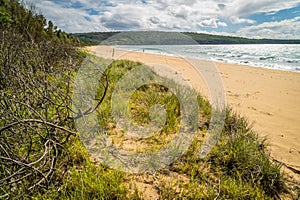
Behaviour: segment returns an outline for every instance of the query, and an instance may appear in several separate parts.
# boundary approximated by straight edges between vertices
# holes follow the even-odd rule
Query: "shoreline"
[[[292,72],[299,73],[300,73],[300,67],[296,67],[295,69],[290,69],[282,67],[284,65],[277,65],[277,67],[271,66],[267,66],[266,63],[258,62],[256,61],[254,62],[246,60],[244,62],[241,60],[238,61],[233,59],[219,58],[218,58],[208,55],[206,57],[211,59],[200,58],[191,56],[183,56],[175,54],[172,54],[172,52],[166,51],[166,53],[159,52],[155,52],[155,50],[159,50],[161,49],[151,48],[147,48],[150,46],[143,46],[143,45],[138,48],[130,49],[120,48],[124,45],[118,45],[116,46],[109,46],[112,48],[119,49],[117,50],[123,51],[134,52],[138,52],[136,53],[142,52],[146,54],[151,54],[167,56],[174,57],[181,57],[191,59],[200,60],[218,63],[222,63],[238,65],[267,69]],[[279,45],[277,44],[252,44],[255,45]],[[233,44],[233,46],[243,45],[245,44]],[[217,46],[215,45],[211,45],[207,44],[209,45],[202,45],[205,46]],[[220,44],[222,45],[217,45],[220,46],[226,46],[227,44]],[[174,46],[172,45],[161,45],[164,46]],[[288,45],[295,45],[293,44],[285,44]],[[192,46],[199,46],[197,45],[189,45]],[[262,57],[263,60],[266,57]],[[182,45],[185,46],[190,46],[188,45]],[[228,44],[230,45],[232,46],[232,44]]]
[[[293,166],[300,166],[300,138],[298,135],[300,132],[300,102],[300,73],[281,70],[268,69],[260,67],[255,67],[243,65],[207,61],[192,59],[208,71],[211,65],[216,67],[222,80],[226,97],[227,103],[236,113],[246,117],[253,126],[254,131],[261,137],[266,137],[269,144],[270,144],[271,156],[284,163]],[[108,46],[94,46],[86,48],[100,57],[111,59],[124,59],[141,62],[147,65],[161,65],[168,66],[184,77],[192,86],[202,94],[207,97],[209,93],[202,78],[198,76],[189,64],[186,59],[172,56],[139,52],[134,52],[117,49],[113,49]],[[299,180],[300,176],[292,173],[288,170],[288,174]]]

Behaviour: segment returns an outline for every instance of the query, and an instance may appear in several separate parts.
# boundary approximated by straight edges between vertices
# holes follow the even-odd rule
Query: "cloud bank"
[[[251,1],[237,0],[204,0],[202,1],[194,0],[121,0],[117,1],[103,0],[98,1],[90,0],[29,0],[37,6],[48,19],[51,19],[60,28],[68,32],[112,31],[143,30],[182,31],[209,32],[224,32],[233,35],[262,38],[260,37],[299,38],[299,20],[292,16],[289,18],[278,20],[269,20],[280,14],[283,10],[300,8],[300,2],[293,0],[278,1],[276,0],[255,0]]]

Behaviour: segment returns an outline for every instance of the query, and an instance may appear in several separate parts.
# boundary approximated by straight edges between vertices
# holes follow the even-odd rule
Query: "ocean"
[[[300,72],[300,44],[248,44],[246,45],[162,45],[140,46],[125,46],[115,46],[115,48],[123,49],[133,51],[138,51],[148,53],[176,56],[215,61],[237,64],[281,70],[297,72]]]

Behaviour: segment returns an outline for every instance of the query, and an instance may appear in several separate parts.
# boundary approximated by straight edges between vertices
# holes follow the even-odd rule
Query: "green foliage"
[[[99,120],[102,126],[107,128],[107,125],[113,120],[110,118],[111,114],[111,101],[110,103],[112,93],[115,88],[118,81],[126,72],[137,66],[141,64],[141,63],[132,62],[128,61],[115,61],[110,64],[110,66],[106,69],[105,74],[107,74],[109,82],[109,85],[107,93],[105,97],[105,99],[101,105],[100,109],[98,110],[99,114]],[[97,98],[99,98],[104,92],[104,88],[99,86],[99,90],[97,94]],[[99,61],[97,62],[101,62],[101,60]]]
[[[73,35],[80,39],[84,44],[89,45],[97,45],[101,43],[103,41],[114,35],[120,33],[118,32],[100,32],[102,33],[96,32],[91,32],[89,33],[74,33]]]
[[[65,199],[75,199],[79,197],[84,199],[88,199],[92,197],[96,199],[126,199],[126,191],[125,187],[120,184],[124,181],[124,175],[120,172],[112,170],[106,169],[102,166],[97,166],[92,163],[88,163],[82,169],[78,169],[75,167],[70,171],[70,175],[66,178],[64,187],[67,187],[62,191],[65,193],[60,195],[60,198],[65,195]]]
[[[284,182],[279,171],[279,166],[272,163],[265,152],[265,144],[259,140],[248,125],[247,121],[235,115],[228,111],[224,130],[218,143],[209,156],[203,160],[200,160],[197,155],[207,128],[200,127],[203,132],[200,131],[197,137],[185,155],[174,163],[168,170],[172,172],[184,175],[188,178],[188,182],[183,183],[174,178],[171,183],[160,180],[160,184],[156,186],[160,199],[213,199],[217,197],[225,199],[271,199],[284,191]],[[59,163],[68,167],[67,174],[58,174],[55,184],[49,186],[48,190],[40,189],[35,191],[35,199],[54,199],[58,198],[65,199],[91,199],[139,199],[140,195],[135,188],[133,194],[132,189],[128,190],[128,185],[125,184],[130,178],[125,174],[94,163],[90,161],[89,156],[77,137],[70,140],[65,147],[67,149],[65,156],[59,158]],[[178,116],[178,112],[176,106],[176,100],[166,94],[166,89],[158,85],[151,85],[142,87],[135,92],[131,99],[133,110],[133,116],[139,123],[146,123],[149,119],[147,110],[152,103],[164,102],[166,107],[171,106],[168,110],[170,116]],[[111,130],[110,105],[109,99],[114,88],[119,79],[126,73],[126,72],[141,64],[128,61],[114,61],[105,72],[108,74],[110,85],[106,99],[99,109],[99,118],[109,132]],[[200,108],[199,115],[203,116],[202,118],[204,126],[209,123],[209,116],[211,112],[211,108],[208,102],[199,96],[198,101]],[[160,141],[162,146],[168,142],[164,138],[169,134],[165,134],[147,143],[155,146]],[[59,80],[58,73],[54,80],[50,75],[48,81]],[[170,134],[175,124],[169,124],[170,129]],[[103,94],[103,89],[99,88],[99,95]],[[64,85],[62,81],[57,86]],[[157,174],[163,174],[160,170]],[[152,96],[156,94],[156,99]]]
[[[280,165],[271,162],[267,153],[265,141],[258,138],[244,118],[236,115],[229,109],[226,115],[225,125],[220,138],[217,144],[207,158],[200,160],[198,156],[202,141],[208,127],[211,110],[210,104],[199,95],[198,100],[200,110],[198,114],[202,116],[200,120],[200,130],[198,135],[185,155],[174,163],[168,170],[176,173],[185,175],[189,177],[189,182],[184,184],[175,179],[172,183],[168,183],[162,180],[158,188],[160,199],[175,199],[179,198],[196,199],[213,199],[216,197],[223,199],[269,199],[277,197],[282,193],[286,192],[285,181],[280,172]],[[140,88],[134,92],[131,98],[131,105],[132,118],[139,123],[146,124],[149,122],[149,109],[153,104],[162,103],[166,109],[169,117],[174,117],[175,121],[166,123],[159,135],[151,138],[147,141],[140,139],[135,144],[145,151],[158,149],[169,142],[168,136],[177,130],[173,128],[179,125],[177,119],[180,115],[178,112],[178,103],[172,96],[168,96],[165,88],[159,85],[148,85]],[[116,135],[114,129],[115,125],[110,124],[115,122],[109,119],[111,114],[109,106],[111,93],[116,83],[125,72],[140,64],[127,61],[114,61],[108,69],[109,78],[111,86],[108,93],[107,98],[103,104],[104,107],[100,106],[99,119],[105,118],[106,119],[104,124],[110,136],[116,140],[122,141],[120,135]],[[143,148],[143,145],[151,146],[151,148]]]
[[[60,187],[60,191],[53,188],[49,190],[45,190],[35,195],[34,199],[91,199],[129,199],[126,189],[124,185],[125,179],[125,175],[124,173],[109,169],[101,165],[97,165],[90,160],[89,156],[86,151],[86,150],[77,137],[77,138],[72,139],[72,144],[69,145],[68,150],[70,158],[69,162],[72,162],[72,168],[68,170],[67,174],[68,173],[62,181],[62,185]]]
[[[10,15],[7,10],[8,5],[8,1],[4,0],[1,0],[0,3],[0,22],[1,26],[6,27],[8,27],[11,23],[12,25],[13,20],[12,20]]]
[[[2,0],[0,6],[1,20],[5,22],[0,24],[0,98],[0,198],[10,198],[29,197],[45,188],[57,188],[61,185],[65,172],[69,166],[70,158],[65,148],[70,137],[75,135],[71,114],[71,94],[73,78],[82,60],[84,55],[77,53],[76,49],[62,41],[58,41],[54,38],[50,39],[46,34],[44,28],[46,20],[42,15],[34,14],[33,6],[26,4],[26,8],[16,0],[6,1]]]
[[[184,34],[190,37],[196,41],[200,44],[300,44],[300,40],[288,40],[270,39],[252,39],[239,37],[227,36],[215,35],[199,33],[184,32]]]
[[[261,141],[251,129],[245,119],[234,114],[229,110],[227,114],[224,130],[217,144],[213,149],[209,156],[203,160],[199,160],[197,156],[201,145],[202,138],[196,139],[185,156],[173,164],[171,170],[180,173],[187,174],[191,177],[190,182],[182,186],[183,192],[180,194],[175,195],[195,199],[213,199],[216,197],[223,199],[270,199],[279,197],[279,194],[286,192],[285,180],[280,172],[280,165],[273,163],[269,159],[266,149],[265,140]],[[201,186],[204,188],[194,189],[195,185]]]
[[[5,10],[1,9],[0,12],[0,24],[2,24],[4,26],[9,26],[13,21],[10,16]]]
[[[224,134],[214,151],[211,153],[210,161],[215,170],[219,170],[226,175],[253,185],[262,188],[268,196],[276,196],[277,194],[285,191],[284,179],[280,173],[280,165],[270,161],[268,156],[266,153],[266,146],[265,141],[259,141],[258,136],[247,126],[248,122],[243,118],[238,117],[228,112],[226,120]]]
[[[51,43],[46,44],[50,49],[45,48],[44,44],[34,45],[31,42],[27,41],[19,34],[12,33],[9,35],[3,34],[0,39],[2,46],[0,50],[0,117],[0,136],[0,152],[1,156],[0,161],[0,196],[5,195],[10,198],[21,196],[29,196],[43,187],[55,187],[59,185],[67,165],[66,157],[68,153],[64,150],[64,146],[70,135],[74,135],[72,121],[69,117],[72,113],[68,109],[71,104],[71,85],[73,73],[81,59],[73,48],[66,46],[62,46],[56,45],[55,51],[51,51]],[[72,56],[72,61],[68,64],[69,56]],[[69,132],[63,131],[65,128]]]
[[[286,40],[264,39],[253,39],[238,37],[227,36],[215,35],[201,33],[185,32],[181,32],[185,35],[196,41],[197,43],[202,44],[300,44],[300,40]],[[110,37],[111,37],[121,32],[94,32],[90,33],[79,33],[73,34],[76,36],[84,43],[87,45],[97,45]],[[170,41],[170,37],[172,37],[173,32],[159,32],[161,36],[158,42],[157,39],[151,40],[151,38],[156,33],[150,32],[147,37],[147,41],[150,45],[161,44],[177,44],[178,41]],[[132,37],[135,37],[131,41],[128,37],[126,41],[119,41],[119,44],[130,45],[134,45],[135,44],[139,45],[144,44],[144,40],[139,40],[133,32]],[[186,44],[190,44],[191,40],[183,40],[183,42],[189,42]],[[130,37],[130,34],[126,34],[126,36]],[[143,35],[147,34],[146,31]]]
[[[42,14],[38,13],[35,7],[32,3],[27,2],[23,3],[19,3],[19,1],[15,0],[11,0],[9,1],[5,0],[1,0],[0,5],[0,31],[8,30],[8,29],[17,33],[21,34],[25,38],[33,42],[39,42],[50,39],[51,40],[60,43],[66,43],[76,45],[80,45],[79,40],[75,37],[60,30],[57,30],[57,28],[50,20],[48,23],[48,27],[46,27],[47,23],[46,18]]]
[[[87,53],[74,48],[74,37],[56,29],[53,23],[49,22],[46,29],[47,20],[41,15],[35,13],[28,4],[26,8],[15,0],[0,0],[0,29],[2,33],[0,37],[0,121],[0,199],[24,198],[41,199],[141,199],[143,194],[130,184],[139,175],[129,175],[109,168],[93,161],[77,135],[72,118],[73,112],[71,108],[73,83],[76,72]],[[160,183],[153,186],[161,199],[269,199],[276,198],[285,191],[285,183],[280,172],[280,166],[271,162],[266,151],[266,144],[254,133],[246,120],[228,111],[223,132],[219,141],[208,157],[200,160],[198,156],[203,139],[208,130],[211,111],[210,103],[198,95],[199,113],[200,118],[198,134],[186,154],[176,161],[170,166],[157,172],[155,178]],[[150,122],[149,107],[157,103],[165,105],[167,113],[167,121],[161,133],[146,140],[135,140],[136,151],[157,150],[170,141],[171,137],[178,128],[178,119],[180,115],[178,101],[173,94],[164,87],[155,83],[141,87],[135,91],[130,99],[131,115],[136,122],[143,125]],[[125,133],[117,129],[111,117],[111,106],[110,99],[118,81],[126,72],[141,64],[139,63],[122,60],[112,62],[103,74],[102,81],[108,76],[109,86],[105,99],[97,110],[100,123],[111,138],[116,140],[116,144],[124,142]],[[98,97],[104,94],[104,88],[99,86]],[[168,174],[176,174],[171,176],[171,181],[167,181]],[[99,58],[99,62],[108,63],[110,62]],[[185,181],[179,181],[179,176],[185,177]],[[106,38],[112,34],[107,32]]]

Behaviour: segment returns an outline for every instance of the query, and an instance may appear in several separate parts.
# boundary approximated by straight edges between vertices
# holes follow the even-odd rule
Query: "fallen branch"
[[[34,122],[37,123],[45,124],[52,127],[59,129],[63,131],[65,131],[75,136],[76,134],[76,133],[72,131],[61,126],[59,126],[55,124],[45,121],[37,119],[26,119],[22,120],[19,121],[15,122],[14,122],[0,129],[0,132],[2,132],[8,129],[9,129],[14,126],[19,124],[26,123]]]
[[[295,166],[287,164],[272,157],[270,157],[272,160],[284,166],[293,172],[297,174],[300,174],[300,170],[299,170],[294,167],[300,168],[300,166]]]

